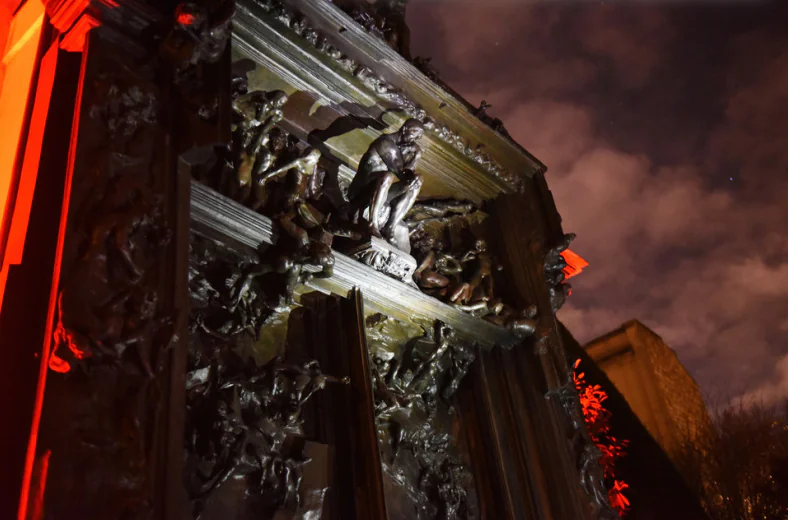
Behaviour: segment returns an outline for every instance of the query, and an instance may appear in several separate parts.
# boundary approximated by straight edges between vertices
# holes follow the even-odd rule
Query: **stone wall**
[[[709,415],[697,384],[678,359],[676,353],[666,345],[662,339],[652,331],[638,322],[634,322],[631,332],[645,347],[658,384],[664,395],[669,417],[673,420],[673,426],[682,438],[688,435],[702,434],[706,432],[710,426],[710,420]]]
[[[710,419],[697,384],[679,361],[674,351],[668,347],[660,337],[641,323],[633,319],[614,331],[589,343],[585,348],[591,357],[607,375],[648,431],[676,465],[680,464],[680,451],[683,443],[704,436],[710,427]]]

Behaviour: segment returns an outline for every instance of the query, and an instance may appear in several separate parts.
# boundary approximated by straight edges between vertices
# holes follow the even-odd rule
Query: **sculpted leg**
[[[380,237],[380,215],[386,203],[392,185],[397,177],[392,173],[385,173],[377,182],[376,188],[373,195],[369,210],[370,214],[370,230],[373,235]]]
[[[423,182],[421,176],[415,175],[413,179],[408,181],[406,185],[402,194],[393,201],[389,218],[383,232],[384,236],[391,238],[395,229],[415,203]]]

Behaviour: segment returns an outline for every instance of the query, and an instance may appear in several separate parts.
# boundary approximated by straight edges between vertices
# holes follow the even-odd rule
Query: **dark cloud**
[[[707,5],[551,3],[412,1],[409,11],[415,53],[431,56],[446,81],[475,104],[486,98],[517,140],[549,166],[548,179],[567,230],[579,233],[574,248],[592,264],[575,282],[574,294],[559,316],[581,340],[588,340],[636,317],[660,334],[673,348],[707,393],[719,398],[758,394],[767,399],[788,396],[788,187],[788,38],[788,10],[774,3]]]

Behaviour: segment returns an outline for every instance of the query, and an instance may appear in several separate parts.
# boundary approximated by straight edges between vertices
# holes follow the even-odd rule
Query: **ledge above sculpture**
[[[354,168],[358,149],[363,149],[384,130],[400,126],[409,116],[421,120],[427,129],[424,146],[425,194],[432,197],[453,197],[480,201],[517,189],[517,179],[545,169],[543,165],[478,120],[464,104],[442,90],[385,44],[367,33],[336,6],[326,2],[308,3],[290,2],[283,8],[278,2],[245,0],[239,2],[234,24],[234,53],[237,58],[249,58],[273,72],[276,78],[250,77],[250,87],[260,90],[285,90],[291,97],[291,104],[285,118],[289,124],[300,128],[303,140],[314,131],[322,131],[342,119],[355,123],[354,139],[365,142],[354,145],[321,136],[332,155]],[[404,70],[388,70],[392,60]],[[351,54],[364,49],[364,56],[344,54],[347,48]],[[355,38],[362,38],[364,45],[356,48]],[[296,15],[289,7],[304,13],[306,18]],[[318,7],[325,8],[326,13],[311,11]],[[298,135],[297,127],[287,129]],[[296,96],[306,98],[297,103]]]
[[[409,0],[372,0],[368,2],[364,0],[331,0],[335,4],[372,35],[384,41],[404,58],[447,93],[458,100],[465,103],[466,107],[481,121],[518,147],[522,148],[511,136],[506,129],[502,121],[487,114],[486,110],[492,106],[483,99],[479,107],[473,106],[446,83],[442,79],[438,71],[431,63],[431,58],[419,56],[413,57],[410,50],[410,30],[406,21],[406,9]],[[529,154],[523,147],[522,152]]]
[[[498,346],[509,348],[522,341],[509,331],[470,315],[425,294],[415,288],[393,279],[336,251],[333,275],[329,278],[314,278],[305,282],[307,288],[329,294],[334,293],[345,297],[354,287],[362,290],[365,297],[365,305],[370,311],[384,313],[394,318],[408,321],[414,316],[421,316],[440,320],[453,328],[459,336],[475,341],[487,348]],[[238,204],[196,181],[192,181],[191,196],[192,229],[210,238],[256,249],[262,244],[273,244],[275,240],[272,223],[270,219]]]
[[[304,15],[317,30],[324,34],[333,35],[338,34],[337,38],[332,38],[332,42],[342,50],[353,50],[349,57],[354,59],[361,65],[372,68],[394,87],[399,89],[440,123],[451,122],[454,130],[475,143],[485,143],[490,153],[503,167],[519,174],[529,176],[536,171],[545,171],[545,166],[517,145],[497,133],[476,117],[464,102],[447,93],[384,41],[368,32],[329,0],[284,0],[287,6]]]

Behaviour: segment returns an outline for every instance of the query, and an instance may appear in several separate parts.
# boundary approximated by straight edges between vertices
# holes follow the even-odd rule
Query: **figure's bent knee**
[[[381,185],[390,185],[394,183],[397,179],[397,175],[392,172],[387,172],[380,178],[379,183]]]

